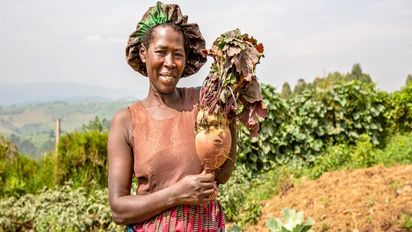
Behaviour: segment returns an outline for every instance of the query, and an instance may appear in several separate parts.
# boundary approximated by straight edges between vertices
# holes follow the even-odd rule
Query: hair
[[[146,32],[142,38],[141,44],[147,49],[149,46],[152,40],[153,36],[153,32],[155,28],[162,27],[169,27],[180,33],[182,35],[184,42],[184,48],[186,57],[188,56],[189,48],[189,43],[188,45],[189,40],[180,28],[176,25],[172,23],[167,23],[163,24],[160,24],[156,26],[151,28]]]

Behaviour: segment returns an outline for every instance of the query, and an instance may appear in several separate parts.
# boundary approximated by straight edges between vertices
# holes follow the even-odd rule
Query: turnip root
[[[227,158],[231,148],[231,143],[232,139],[228,123],[226,119],[221,119],[220,122],[215,115],[209,115],[206,120],[208,123],[208,127],[205,129],[200,129],[197,133],[195,139],[195,144],[197,153],[201,161],[202,161],[203,167],[206,172],[210,172],[220,167],[224,163]],[[202,121],[201,117],[208,114],[204,111],[198,113],[198,121],[201,122]]]
[[[214,58],[210,71],[201,88],[198,106],[198,113],[195,128],[196,133],[195,142],[197,152],[204,168],[208,172],[212,172],[223,164],[229,155],[231,147],[232,136],[229,129],[229,124],[238,120],[244,124],[249,130],[251,136],[256,136],[259,129],[259,119],[263,118],[266,114],[266,110],[262,103],[262,98],[257,80],[254,74],[255,68],[263,54],[263,45],[247,35],[242,33],[237,29],[223,34],[215,40],[211,50],[207,53]]]

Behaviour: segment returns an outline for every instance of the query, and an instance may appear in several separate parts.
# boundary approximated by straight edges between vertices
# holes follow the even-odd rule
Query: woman
[[[181,77],[189,76],[197,72],[206,61],[204,54],[205,43],[197,24],[187,24],[187,16],[182,16],[179,6],[172,4],[163,4],[158,2],[156,6],[149,9],[138,24],[136,30],[130,37],[126,51],[127,61],[136,71],[149,78],[150,84],[147,97],[118,112],[113,118],[110,132],[108,148],[109,158],[109,199],[114,222],[126,225],[129,231],[224,231],[224,215],[219,203],[214,197],[217,184],[226,183],[233,169],[237,142],[233,139],[230,157],[214,175],[204,173],[196,152],[194,142],[194,124],[196,116],[196,105],[199,94],[199,88],[175,88]],[[130,193],[133,176],[139,180],[136,196]],[[234,136],[235,132],[232,125],[231,131]]]

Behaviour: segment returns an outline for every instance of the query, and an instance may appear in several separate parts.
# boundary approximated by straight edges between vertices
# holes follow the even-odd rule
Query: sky
[[[257,67],[256,74],[260,82],[271,84],[280,90],[283,83],[287,81],[293,87],[301,77],[309,82],[330,72],[338,71],[345,73],[350,71],[353,64],[360,63],[364,72],[370,74],[379,88],[388,91],[398,90],[404,85],[408,74],[412,74],[412,0],[311,0],[259,0],[255,1],[231,0],[210,1],[187,0],[174,2],[166,1],[162,2],[179,4],[184,14],[189,16],[189,21],[198,24],[209,48],[215,39],[224,32],[237,28],[253,36],[265,45],[265,57]],[[148,88],[148,79],[135,72],[125,61],[125,50],[127,40],[148,7],[155,5],[155,1],[130,0],[0,0],[0,84],[10,84],[40,82],[67,82],[126,89],[130,89],[136,92],[136,96],[145,96]],[[180,86],[200,85],[210,69],[210,59],[196,75],[181,80]]]

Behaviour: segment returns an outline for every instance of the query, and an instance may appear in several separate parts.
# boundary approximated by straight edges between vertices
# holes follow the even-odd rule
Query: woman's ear
[[[144,45],[142,43],[139,49],[139,55],[142,62],[145,63],[146,61],[146,49]]]

